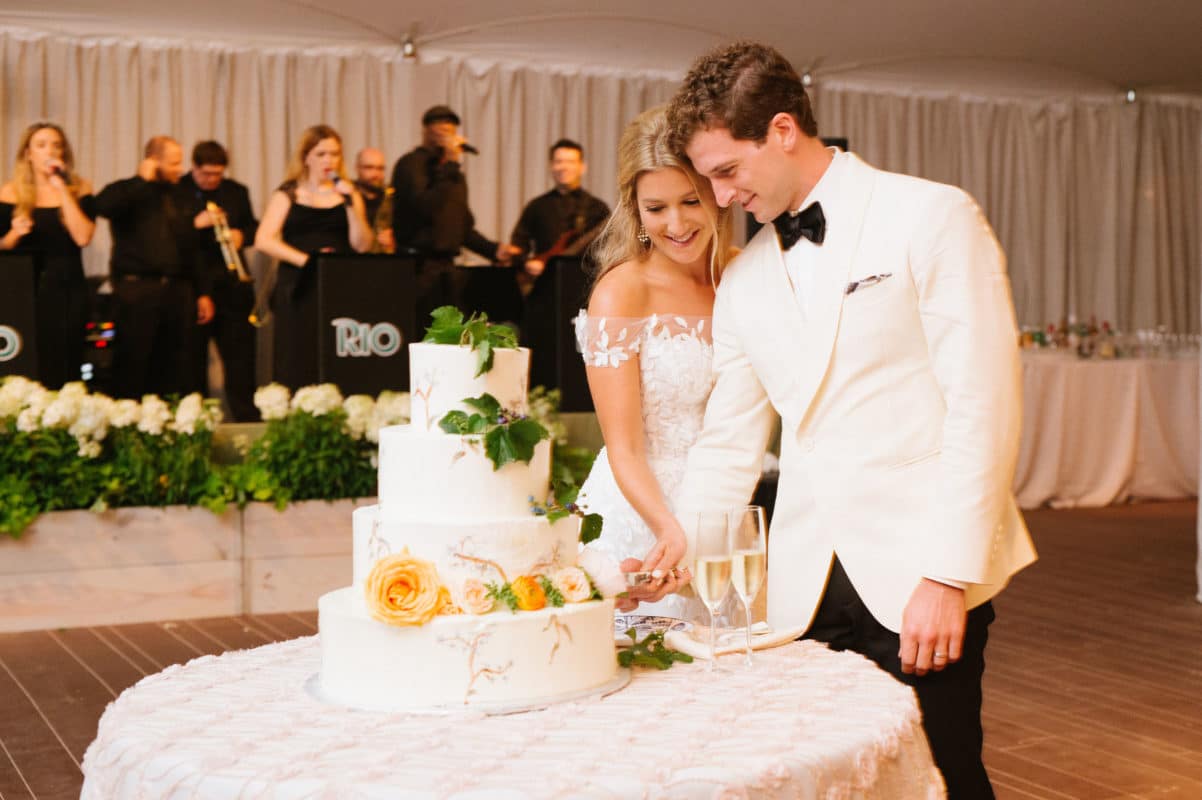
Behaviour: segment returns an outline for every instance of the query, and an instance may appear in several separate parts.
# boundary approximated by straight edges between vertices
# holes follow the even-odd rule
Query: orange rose
[[[365,583],[366,604],[371,618],[387,624],[405,626],[426,624],[450,601],[449,594],[440,582],[435,565],[403,553],[385,557],[377,561],[370,572]]]
[[[546,604],[546,595],[536,578],[529,576],[521,576],[510,583],[511,589],[518,600],[518,606],[521,610],[532,611],[544,608]]]

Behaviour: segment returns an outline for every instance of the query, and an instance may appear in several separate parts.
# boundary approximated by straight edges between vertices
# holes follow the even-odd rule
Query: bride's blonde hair
[[[591,250],[596,267],[594,285],[611,269],[628,261],[645,261],[651,251],[637,240],[641,222],[638,211],[637,179],[645,173],[667,168],[681,170],[699,196],[712,195],[708,182],[695,171],[687,159],[673,152],[669,146],[666,106],[644,111],[626,128],[620,140],[618,151],[618,197],[616,205]],[[731,230],[729,208],[720,208],[714,203],[717,213],[711,216],[711,236],[709,255],[711,283],[716,286],[729,257]]]

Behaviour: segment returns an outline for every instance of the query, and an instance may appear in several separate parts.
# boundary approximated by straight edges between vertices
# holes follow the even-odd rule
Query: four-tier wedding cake
[[[508,709],[579,696],[613,684],[618,677],[613,632],[613,603],[578,564],[580,519],[546,514],[542,506],[549,494],[552,444],[539,424],[526,418],[529,350],[423,343],[410,345],[411,424],[381,429],[379,447],[379,503],[353,512],[353,584],[320,597],[321,692],[333,702],[369,709],[408,710],[473,707]]]

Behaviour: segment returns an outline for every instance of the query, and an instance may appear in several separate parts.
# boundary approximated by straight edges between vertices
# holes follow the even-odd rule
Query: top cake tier
[[[463,403],[463,399],[478,397],[486,393],[492,395],[503,408],[518,414],[526,414],[528,410],[527,398],[530,352],[527,348],[495,350],[492,369],[477,377],[478,353],[469,347],[412,342],[409,346],[411,401],[411,423],[417,430],[436,431],[443,416],[451,410],[474,411]]]

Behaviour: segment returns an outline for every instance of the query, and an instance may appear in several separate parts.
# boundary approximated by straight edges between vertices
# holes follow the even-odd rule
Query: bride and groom
[[[660,578],[633,592],[628,603],[680,615],[679,590],[689,582],[689,541],[676,513],[737,508],[750,498],[778,415],[782,424],[780,481],[769,541],[768,625],[861,653],[915,689],[933,754],[953,797],[993,797],[981,759],[981,681],[992,596],[1036,556],[1011,492],[1020,425],[1020,379],[1014,316],[1004,257],[985,217],[970,197],[956,188],[874,169],[852,154],[823,147],[802,81],[785,59],[772,48],[744,42],[717,49],[696,62],[668,109],[643,113],[627,128],[619,147],[618,203],[595,247],[599,275],[576,330],[606,445],[581,492],[582,504],[606,519],[602,537],[590,545],[623,562],[623,570],[651,570]],[[766,225],[735,258],[729,248],[734,201]]]

